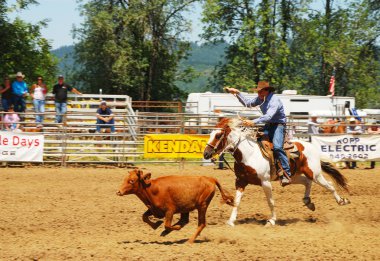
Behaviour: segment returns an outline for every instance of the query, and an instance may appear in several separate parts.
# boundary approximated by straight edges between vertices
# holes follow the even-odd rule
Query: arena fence
[[[221,115],[212,115],[192,114],[177,112],[158,112],[136,111],[132,110],[131,102],[127,96],[122,98],[107,96],[108,104],[114,112],[116,133],[109,133],[109,129],[101,129],[105,132],[96,133],[96,110],[102,97],[92,95],[88,97],[80,97],[83,99],[87,98],[87,101],[79,100],[71,100],[68,112],[64,116],[63,124],[54,123],[55,115],[53,101],[47,102],[47,110],[44,114],[43,128],[38,128],[35,122],[36,113],[28,105],[27,113],[20,114],[23,132],[42,132],[45,138],[44,155],[44,164],[54,163],[63,166],[76,163],[85,164],[99,163],[106,164],[116,164],[120,165],[142,163],[178,163],[180,167],[185,163],[209,164],[201,160],[187,160],[181,159],[167,160],[143,159],[144,135],[155,133],[175,133],[199,135],[210,133],[220,119]],[[309,140],[310,136],[307,132],[307,116],[290,116],[287,127],[290,134],[296,138]],[[335,118],[344,118],[347,116],[341,115]],[[178,110],[178,104],[173,104]],[[320,120],[324,118],[332,118],[321,116]],[[228,155],[227,160],[232,160]],[[365,128],[364,122],[361,127]],[[5,113],[0,113],[1,117]]]

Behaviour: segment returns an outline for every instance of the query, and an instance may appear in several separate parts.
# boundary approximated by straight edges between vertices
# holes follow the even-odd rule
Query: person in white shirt
[[[308,124],[308,134],[319,134],[320,132],[319,123],[317,121],[317,116],[313,115],[311,115],[311,117],[307,124]]]
[[[43,113],[45,112],[45,98],[47,91],[47,89],[46,84],[43,83],[43,79],[40,75],[37,79],[37,83],[32,85],[30,92],[30,94],[33,100],[34,108],[36,113],[36,119],[37,127],[42,127],[42,124],[44,117]]]

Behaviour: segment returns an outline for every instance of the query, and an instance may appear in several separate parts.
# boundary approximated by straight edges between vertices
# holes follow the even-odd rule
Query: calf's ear
[[[146,185],[149,185],[151,182],[150,178],[151,180],[151,173],[147,173],[143,175],[141,179],[143,180]]]

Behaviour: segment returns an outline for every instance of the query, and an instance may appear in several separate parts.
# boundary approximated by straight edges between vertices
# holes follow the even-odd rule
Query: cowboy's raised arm
[[[240,91],[234,88],[228,87],[223,88],[229,93],[234,94],[238,99],[240,103],[246,107],[253,107],[257,106],[262,103],[261,102],[258,97],[252,98],[248,98],[243,95],[242,95]]]

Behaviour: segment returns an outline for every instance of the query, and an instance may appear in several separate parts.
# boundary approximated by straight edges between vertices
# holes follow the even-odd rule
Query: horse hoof
[[[310,202],[310,203],[306,205],[308,209],[312,210],[310,211],[315,211],[315,204]]]
[[[345,198],[341,198],[341,200],[337,203],[342,206],[345,205],[350,204],[351,203],[349,199]]]
[[[275,226],[275,220],[271,219],[267,220],[267,221],[265,225],[265,227],[268,227]]]
[[[225,223],[228,225],[232,227],[236,226],[235,225],[233,221],[229,220]]]

